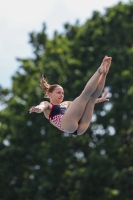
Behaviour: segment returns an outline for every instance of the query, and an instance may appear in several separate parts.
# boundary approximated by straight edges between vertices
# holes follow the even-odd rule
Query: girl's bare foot
[[[108,71],[111,64],[111,62],[112,58],[107,56],[105,56],[102,62],[100,68],[99,66],[98,71],[101,75],[103,73],[107,73],[107,71]]]
[[[111,58],[107,66],[106,65],[106,70],[105,74],[107,74],[111,65],[112,57],[109,58]]]

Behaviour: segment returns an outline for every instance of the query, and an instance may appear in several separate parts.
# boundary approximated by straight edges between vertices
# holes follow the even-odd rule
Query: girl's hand
[[[108,101],[110,100],[106,98],[108,93],[108,91],[105,91],[102,96],[102,97],[97,99],[96,102],[97,103],[106,102],[104,101]]]
[[[43,111],[41,110],[43,109],[39,108],[39,106],[33,106],[29,109],[29,113],[34,113],[32,112],[40,113]]]

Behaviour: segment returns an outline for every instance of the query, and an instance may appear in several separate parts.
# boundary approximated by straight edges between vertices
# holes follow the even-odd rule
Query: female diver
[[[80,135],[84,133],[87,129],[91,121],[94,109],[95,104],[100,102],[109,101],[106,97],[109,91],[105,91],[102,97],[98,98],[101,94],[103,90],[105,84],[106,76],[109,70],[111,64],[112,58],[112,57],[105,56],[100,66],[94,74],[87,83],[81,94],[73,101],[72,102],[68,101],[63,101],[64,96],[64,92],[63,88],[59,85],[57,84],[49,85],[42,75],[42,77],[40,81],[41,85],[45,92],[47,97],[50,99],[50,104],[48,101],[44,101],[39,104],[39,105],[31,107],[29,110],[30,113],[36,112],[37,113],[41,113],[43,112],[46,118],[56,127],[60,130],[64,132],[73,134],[74,135]]]

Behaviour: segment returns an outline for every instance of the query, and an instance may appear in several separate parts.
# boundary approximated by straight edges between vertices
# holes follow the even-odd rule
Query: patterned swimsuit
[[[54,125],[55,123],[57,127],[62,131],[67,133],[69,133],[65,131],[61,126],[61,120],[67,109],[65,106],[59,105],[55,105],[51,103],[52,104],[52,108],[49,116],[49,121],[54,123]],[[76,131],[73,133],[70,134],[77,135],[77,131]]]

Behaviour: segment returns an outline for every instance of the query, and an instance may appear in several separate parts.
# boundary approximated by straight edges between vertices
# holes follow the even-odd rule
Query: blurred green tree
[[[81,25],[77,22],[73,25],[65,23],[63,33],[55,32],[53,38],[49,39],[46,33],[46,26],[44,23],[40,33],[31,32],[29,42],[33,49],[34,57],[30,59],[18,59],[20,66],[18,70],[12,78],[12,86],[11,90],[0,87],[0,102],[2,106],[0,114],[0,196],[0,200],[30,200],[31,198],[37,200],[76,200],[95,200],[133,200],[133,163],[132,159],[133,155],[133,110],[132,106],[133,98],[133,69],[132,65],[133,61],[133,2],[126,4],[120,3],[114,7],[108,8],[103,15],[98,12],[94,12],[91,18]],[[99,66],[105,54],[113,57],[113,62],[107,78],[105,89],[109,89],[110,103],[96,104],[94,116],[91,125],[84,135],[76,137],[62,133],[54,127],[44,118],[43,114],[29,114],[28,111],[31,106],[35,105],[44,100],[42,91],[39,85],[39,80],[42,73],[49,79],[50,83],[59,83],[65,88],[65,100],[72,100],[79,95],[88,80]]]

